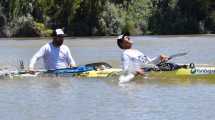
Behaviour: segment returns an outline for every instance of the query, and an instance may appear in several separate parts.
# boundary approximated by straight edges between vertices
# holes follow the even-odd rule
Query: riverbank
[[[143,37],[158,38],[172,38],[176,37],[174,38],[181,37],[211,37],[215,39],[215,34],[192,34],[188,35],[134,35],[132,36],[131,34],[131,37]],[[115,39],[118,37],[116,36],[66,36],[65,39],[76,39],[83,40],[88,39],[92,40],[101,39],[101,38],[106,39],[110,38]],[[48,39],[52,40],[52,37],[0,37],[0,40],[37,40]]]

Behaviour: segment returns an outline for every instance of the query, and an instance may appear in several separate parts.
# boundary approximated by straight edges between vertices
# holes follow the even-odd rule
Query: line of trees
[[[192,34],[211,33],[215,33],[215,0],[0,0],[0,37],[19,37],[50,36],[52,29],[59,27],[63,27],[68,36],[81,36],[104,35],[117,35],[123,32],[127,32],[134,35],[149,34]]]

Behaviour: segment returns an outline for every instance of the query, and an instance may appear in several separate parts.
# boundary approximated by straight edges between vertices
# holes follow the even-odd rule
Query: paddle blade
[[[169,60],[170,59],[177,57],[184,56],[188,54],[187,52],[182,52],[184,53],[179,53],[169,56]]]

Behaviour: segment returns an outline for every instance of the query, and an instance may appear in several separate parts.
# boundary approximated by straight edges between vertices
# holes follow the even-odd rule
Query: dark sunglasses
[[[122,37],[125,39],[126,37],[129,41],[131,39],[129,38],[131,37],[127,36]]]

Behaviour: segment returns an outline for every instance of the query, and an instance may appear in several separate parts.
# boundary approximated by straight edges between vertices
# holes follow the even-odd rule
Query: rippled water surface
[[[61,77],[39,77],[35,78],[5,79],[0,79],[0,115],[2,120],[63,120],[67,119],[78,120],[215,120],[215,108],[214,104],[215,98],[215,80],[204,80],[166,79],[146,79],[142,78],[127,84],[118,85],[117,78],[83,78]],[[156,56],[161,53],[169,55],[180,52],[189,52],[188,56],[179,57],[172,60],[172,62],[188,64],[192,62],[200,64],[205,63],[215,65],[215,36],[211,35],[205,35],[201,36],[136,36],[131,37],[134,41],[134,47],[140,50],[148,56]],[[69,47],[74,58],[77,64],[81,65],[89,63],[102,61],[110,63],[113,67],[120,67],[120,60],[121,50],[117,48],[116,42],[114,37],[92,37],[90,38],[66,38],[65,42]],[[22,39],[8,39],[0,38],[0,68],[18,68],[18,60],[23,60],[27,67],[32,56],[41,46],[50,41],[49,39],[42,39],[36,38],[30,39],[26,38]],[[37,68],[42,68],[42,61],[37,62]]]

